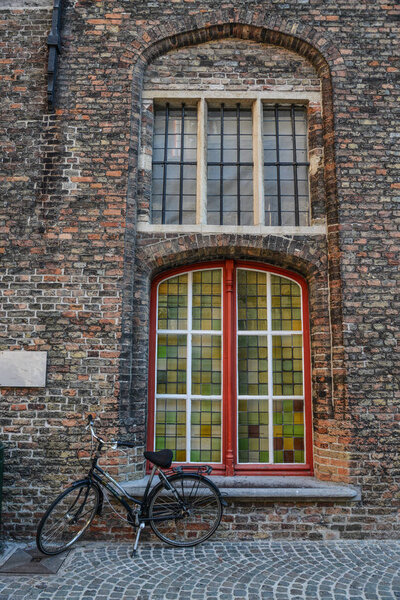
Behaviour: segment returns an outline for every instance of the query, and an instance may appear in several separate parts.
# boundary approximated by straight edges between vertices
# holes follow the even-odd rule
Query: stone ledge
[[[321,481],[313,477],[301,476],[297,477],[291,476],[286,477],[280,476],[243,476],[233,477],[211,476],[209,478],[219,487],[223,496],[227,499],[231,498],[252,499],[279,500],[292,502],[297,500],[304,501],[361,501],[360,489],[344,484]],[[137,480],[127,481],[122,484],[126,491],[135,497],[143,495],[149,476]]]

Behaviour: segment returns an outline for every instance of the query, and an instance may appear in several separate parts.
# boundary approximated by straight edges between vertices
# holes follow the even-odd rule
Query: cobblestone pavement
[[[327,600],[400,600],[400,541],[340,541],[318,542],[260,541],[255,542],[209,542],[191,549],[178,549],[157,545],[142,544],[136,557],[131,559],[129,544],[81,543],[69,555],[57,575],[0,575],[0,600],[12,599],[71,600],[154,600],[158,599],[175,600],[234,600],[238,599],[261,600],[312,600],[316,599]]]

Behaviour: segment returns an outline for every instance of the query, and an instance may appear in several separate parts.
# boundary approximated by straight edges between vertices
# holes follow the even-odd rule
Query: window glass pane
[[[238,364],[239,386],[239,395],[249,395],[256,396],[268,394],[268,342],[266,336],[247,336],[239,335],[238,340]]]
[[[160,110],[156,106],[154,120],[153,153],[152,219],[152,223],[179,224],[196,222],[196,210],[191,196],[196,194],[197,129],[197,113],[195,109],[188,108],[183,105],[178,109],[171,109],[168,105]],[[192,181],[192,192],[187,196],[187,187],[183,183],[188,180]],[[154,197],[157,197],[158,205],[154,205]],[[159,206],[159,196],[161,196],[161,206]]]
[[[238,404],[238,455],[239,463],[269,463],[269,442],[268,419],[268,400],[264,399],[239,399]]]
[[[204,271],[197,271],[193,272],[192,320],[192,329],[197,330],[220,331],[222,324],[221,287],[221,270],[208,270]]]
[[[158,292],[158,329],[171,329],[176,330],[183,329],[187,329],[188,286],[188,275],[187,274],[165,280],[159,285]]]
[[[170,449],[173,451],[173,461],[186,462],[186,403],[185,399],[173,399],[157,398],[156,403],[155,445],[155,450]]]
[[[300,189],[301,183],[308,179],[308,167],[306,110],[302,107],[284,107],[277,105],[272,107],[265,106],[263,112],[264,181],[265,197],[265,225],[308,225],[308,209],[300,209],[299,202],[300,196],[308,196],[308,190]],[[272,202],[271,195],[276,196],[276,202]],[[268,163],[276,163],[275,167]],[[297,163],[307,163],[301,166]]]
[[[233,109],[222,106],[218,108],[210,108],[208,112],[208,123],[207,127],[208,139],[208,153],[207,158],[208,168],[207,209],[207,220],[208,224],[245,225],[254,224],[253,207],[246,202],[246,209],[242,205],[242,193],[241,179],[247,180],[246,191],[247,196],[253,196],[253,172],[252,133],[252,117],[251,110],[238,107]],[[215,199],[219,194],[219,201]]]
[[[221,336],[207,335],[208,334],[200,335],[192,335],[192,394],[205,396],[221,394]]]
[[[186,335],[158,334],[157,361],[157,394],[186,394],[186,362],[187,344]]]
[[[250,270],[238,269],[237,274],[238,306],[238,331],[258,331],[267,329],[267,278],[266,273]]]
[[[191,407],[191,462],[221,462],[221,438],[222,428],[221,401],[218,399],[193,399]]]
[[[289,330],[300,331],[302,327],[301,318],[301,294],[300,286],[295,282],[285,278],[275,275],[271,275],[271,300],[272,330]]]
[[[303,400],[283,399],[285,400],[274,400],[273,405],[274,459],[274,463],[304,463],[304,405]]]
[[[302,335],[285,335],[283,336],[273,336],[272,342],[273,350],[273,392],[275,396],[298,395],[303,395],[302,356]]]

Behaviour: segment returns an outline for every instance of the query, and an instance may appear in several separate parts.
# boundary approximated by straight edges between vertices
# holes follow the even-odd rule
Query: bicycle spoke
[[[176,500],[172,493],[160,487],[156,492],[151,500],[149,511],[149,516],[154,518],[150,522],[151,527],[158,537],[168,543],[179,546],[190,546],[195,545],[210,537],[219,524],[222,512],[219,496],[214,487],[204,478],[183,474],[170,479],[170,484],[174,486],[182,501],[181,506]]]
[[[60,495],[47,511],[38,527],[37,540],[37,544],[40,550],[46,554],[56,554],[62,551],[68,547],[80,537],[92,521],[96,513],[99,500],[99,495],[96,487],[87,483],[82,483],[77,486],[73,486]]]

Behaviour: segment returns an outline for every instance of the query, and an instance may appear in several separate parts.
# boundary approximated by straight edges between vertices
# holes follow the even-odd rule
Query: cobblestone
[[[17,576],[5,575],[0,576],[0,600],[54,600],[67,598],[71,600],[153,600],[157,599],[186,600],[226,600],[234,598],[252,600],[400,600],[400,541],[342,541],[312,542],[261,541],[257,542],[211,542],[195,548],[180,549],[142,543],[136,558],[130,558],[131,544],[82,543],[70,553],[57,574],[44,576],[34,575]]]

